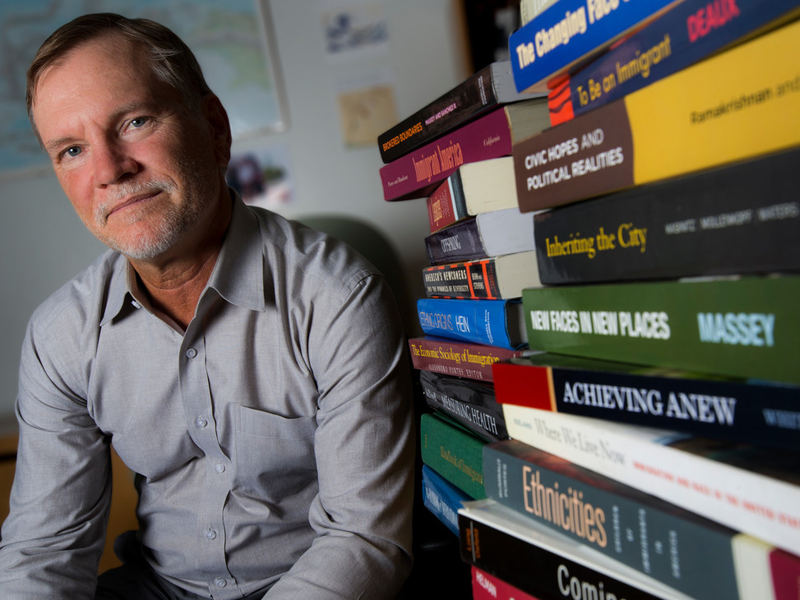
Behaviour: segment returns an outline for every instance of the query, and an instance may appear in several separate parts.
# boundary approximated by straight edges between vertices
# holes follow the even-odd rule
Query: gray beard
[[[164,253],[175,244],[201,219],[202,207],[199,203],[189,201],[179,207],[171,206],[166,215],[153,225],[153,229],[148,236],[125,242],[103,236],[100,240],[114,250],[131,259],[138,260],[150,260]],[[110,207],[124,197],[144,193],[161,191],[171,193],[175,191],[174,185],[166,180],[122,184],[115,198],[96,209],[95,220],[98,224],[104,224],[107,220]],[[138,218],[131,216],[128,223],[133,225]],[[195,194],[198,190],[189,189],[188,193]]]

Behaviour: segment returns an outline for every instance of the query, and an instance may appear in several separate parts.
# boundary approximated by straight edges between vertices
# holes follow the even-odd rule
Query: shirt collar
[[[265,279],[265,263],[261,229],[256,215],[242,200],[237,192],[230,190],[233,203],[231,221],[214,269],[206,288],[212,288],[229,303],[252,310],[263,311],[266,307],[264,283]]]
[[[266,307],[264,284],[264,266],[261,231],[256,216],[244,203],[237,192],[231,189],[232,205],[231,220],[216,263],[206,287],[213,289],[229,303],[252,310],[263,311]],[[128,300],[135,306],[136,301],[133,293],[136,275],[128,260],[118,254],[109,283],[108,300],[100,325],[103,325],[120,314]]]
[[[129,262],[121,255],[116,253],[108,288],[108,297],[102,320],[100,322],[101,327],[120,314],[127,299],[133,302],[134,300],[132,295],[129,291],[128,278],[133,275]]]

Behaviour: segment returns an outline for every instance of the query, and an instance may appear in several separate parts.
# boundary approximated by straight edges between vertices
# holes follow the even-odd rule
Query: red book
[[[479,119],[461,127],[391,162],[380,169],[380,173],[385,201],[393,201],[429,197],[440,183],[464,164],[510,155],[513,144],[537,134],[550,125],[549,114],[546,97],[507,105]]]
[[[473,566],[472,569],[472,578],[473,600],[538,600],[535,597],[528,594],[492,575]]]
[[[518,203],[513,159],[510,155],[489,159],[463,165],[438,186],[427,199],[428,214],[431,234],[468,217],[513,208],[518,212]]]
[[[432,233],[456,222],[460,218],[455,211],[455,201],[453,195],[449,178],[439,185],[428,198],[427,204],[430,228],[431,233]]]
[[[548,101],[552,127],[571,120],[575,117],[571,97],[570,79],[568,75],[552,82],[553,86],[548,93]]]
[[[800,561],[798,561],[798,557],[782,550],[774,550],[770,555],[773,583],[776,599],[795,599],[800,598]]]
[[[481,381],[492,382],[492,363],[509,358],[522,356],[525,351],[515,351],[498,347],[488,346],[429,336],[409,339],[409,346],[413,367],[420,370]]]

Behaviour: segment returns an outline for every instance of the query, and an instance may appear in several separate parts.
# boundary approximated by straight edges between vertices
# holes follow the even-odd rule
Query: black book
[[[491,64],[476,72],[460,84],[378,136],[378,144],[382,160],[386,164],[503,104],[544,96],[545,94],[522,94],[516,91],[510,61],[500,61]]]
[[[800,267],[800,202],[797,198],[797,167],[800,162],[800,148],[655,184],[642,186],[538,214],[534,218],[535,241],[541,282],[546,285],[798,271]]]
[[[475,434],[487,441],[493,442],[508,439],[502,408],[496,401],[493,385],[446,375],[442,375],[428,371],[419,371],[420,381],[427,404],[433,409],[444,413]]]
[[[566,598],[613,598],[630,600],[683,599],[688,597],[658,581],[560,534],[548,530],[542,525],[492,500],[466,503],[459,513],[459,536],[462,560],[541,600],[562,600]]]

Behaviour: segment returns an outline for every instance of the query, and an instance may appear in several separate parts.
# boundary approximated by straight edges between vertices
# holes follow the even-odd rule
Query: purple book
[[[380,169],[385,201],[393,201],[427,197],[434,191],[438,184],[464,164],[510,155],[513,144],[539,133],[549,125],[549,111],[545,97],[507,105],[395,160]]]

